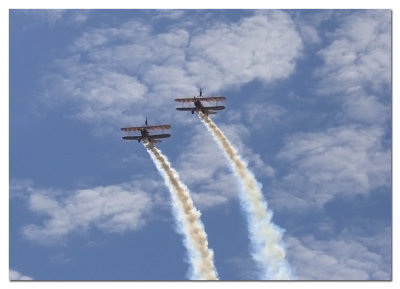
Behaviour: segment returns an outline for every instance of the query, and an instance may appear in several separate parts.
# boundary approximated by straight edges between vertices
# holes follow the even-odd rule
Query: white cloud
[[[60,62],[66,74],[73,76],[67,79],[59,75],[48,75],[44,81],[54,86],[54,90],[59,90],[60,92],[56,94],[51,93],[46,95],[46,99],[55,102],[59,105],[69,101],[79,102],[79,109],[76,113],[79,118],[86,120],[99,125],[111,122],[127,123],[133,119],[127,115],[121,114],[122,111],[128,111],[140,100],[143,106],[143,98],[147,90],[145,86],[138,81],[136,77],[114,71],[107,70],[98,65],[85,64],[81,63],[80,57],[71,57]],[[140,116],[141,122],[145,116]],[[84,94],[84,101],[80,100]]]
[[[156,14],[155,18],[162,18],[173,19],[175,20],[181,17],[185,14],[185,10],[166,9],[165,9],[159,9],[161,10],[157,10],[157,16]]]
[[[310,25],[302,24],[304,25],[300,25],[299,29],[303,39],[305,43],[317,44],[321,42],[320,35],[319,37],[318,31],[314,26]]]
[[[323,79],[321,82],[321,92],[328,93],[347,93],[354,89],[358,89],[360,86],[364,89],[368,88],[378,91],[384,86],[389,86],[391,79],[391,14],[390,10],[369,10],[365,12],[354,13],[344,18],[343,23],[332,35],[334,39],[329,46],[318,52],[325,62],[322,68],[316,71],[316,74]]]
[[[367,194],[377,188],[390,186],[390,150],[383,148],[381,141],[384,130],[378,127],[366,128],[354,126],[344,126],[330,129],[324,132],[308,133],[300,133],[288,138],[278,156],[281,160],[286,161],[290,168],[288,174],[280,181],[276,194],[275,204],[285,207],[297,207],[312,206],[321,207],[337,195],[353,196],[359,194]],[[289,198],[294,197],[291,202],[281,196],[283,192],[287,193]]]
[[[222,152],[202,124],[198,124],[192,127],[193,136],[180,155],[177,164],[177,169],[183,182],[191,189],[191,193],[196,205],[201,209],[203,209],[222,204],[235,197],[237,192],[233,189],[237,186],[236,181],[234,177],[227,166],[227,163]]]
[[[238,193],[238,182],[231,170],[227,160],[215,141],[202,124],[198,124],[192,127],[193,135],[178,158],[178,162],[177,169],[182,179],[190,188],[195,187],[191,192],[196,204],[199,208],[204,209],[217,206],[236,198]],[[251,169],[255,175],[265,177],[274,177],[275,171],[269,165],[265,164],[261,156],[248,149],[241,139],[248,137],[250,133],[244,125],[232,123],[228,125],[222,124],[218,125],[241,154],[244,160],[247,160]]]
[[[254,103],[249,103],[245,105],[245,109],[248,121],[250,126],[258,130],[265,130],[265,128],[282,121],[284,117],[285,117],[287,113],[287,109],[281,106],[273,104],[269,104],[269,103],[265,101],[261,103],[260,102]]]
[[[342,104],[343,111],[342,116],[345,122],[355,122],[367,125],[384,125],[390,118],[390,108],[379,101],[378,97],[371,95],[366,94],[361,91],[358,91],[353,93],[344,99]]]
[[[37,18],[38,19],[43,19],[49,23],[50,25],[54,25],[54,24],[62,19],[66,12],[66,10],[60,9],[32,9],[28,10],[24,10],[24,11],[27,15],[31,15]]]
[[[295,10],[289,12],[293,19],[298,29],[304,43],[309,47],[315,45],[320,44],[322,41],[323,30],[319,29],[324,22],[332,17],[336,10]]]
[[[90,14],[90,10],[84,10],[78,9],[80,10],[71,9],[73,10],[67,10],[70,16],[69,15],[68,23],[76,25],[84,24],[88,19]]]
[[[199,85],[205,87],[208,93],[217,92],[225,88],[242,85],[253,80],[268,82],[288,77],[293,71],[302,46],[301,40],[290,18],[286,13],[278,11],[263,11],[242,19],[238,22],[227,24],[215,21],[204,30],[199,27],[193,31],[186,30],[185,24],[175,23],[174,28],[158,34],[149,24],[136,21],[129,21],[117,27],[93,28],[84,33],[69,48],[70,56],[56,61],[52,72],[43,77],[44,85],[48,88],[44,98],[47,103],[57,103],[72,102],[77,109],[75,116],[103,127],[107,124],[120,124],[125,121],[134,122],[156,111],[158,115],[166,114],[175,108],[172,98],[188,96],[195,94]],[[131,115],[139,115],[137,119]]]
[[[386,125],[390,117],[389,96],[381,92],[378,88],[389,87],[391,79],[391,17],[389,10],[370,10],[350,13],[344,16],[337,29],[326,35],[332,39],[327,47],[318,52],[325,64],[315,71],[320,80],[318,92],[335,96],[336,103],[340,105],[332,122],[336,127],[326,128],[322,131],[300,132],[286,138],[285,143],[278,155],[279,160],[287,161],[288,171],[275,187],[273,203],[284,208],[306,210],[312,207],[321,208],[328,202],[338,195],[351,197],[362,194],[366,195],[376,189],[390,187],[391,159],[391,150],[383,145],[388,129]]]
[[[35,191],[34,185],[33,181],[29,180],[20,180],[12,178],[10,181],[10,199],[13,198],[17,197],[19,198],[26,199],[29,195]]]
[[[285,13],[278,11],[265,11],[244,19],[238,24],[229,24],[221,23],[192,38],[191,43],[192,50],[189,55],[195,61],[189,61],[188,66],[191,72],[198,75],[199,82],[207,82],[208,77],[219,80],[210,90],[218,90],[225,86],[239,86],[256,79],[268,82],[286,77],[294,71],[294,63],[299,54],[302,45],[301,40],[295,29],[292,21]],[[201,70],[207,71],[210,75],[198,74]]]
[[[298,238],[287,235],[285,239],[288,246],[288,257],[293,267],[295,268],[298,279],[303,280],[391,280],[390,259],[390,235],[386,229],[382,232],[365,238],[349,235],[340,235],[337,239],[321,240],[317,240],[312,235]]]
[[[33,278],[29,276],[27,276],[17,271],[10,269],[9,270],[9,280],[18,280],[22,281],[22,280],[26,281],[33,280]]]
[[[154,190],[158,185],[150,181],[142,183],[125,183],[117,185],[101,186],[88,189],[83,189],[70,192],[64,192],[47,189],[38,189],[30,187],[26,189],[28,200],[29,209],[35,213],[44,217],[43,225],[30,224],[24,227],[22,231],[25,237],[31,240],[43,243],[51,243],[63,241],[66,236],[73,232],[86,232],[92,228],[97,228],[106,232],[117,233],[122,233],[127,231],[138,230],[146,223],[148,215],[153,209],[155,200],[141,188],[145,185],[147,190]]]

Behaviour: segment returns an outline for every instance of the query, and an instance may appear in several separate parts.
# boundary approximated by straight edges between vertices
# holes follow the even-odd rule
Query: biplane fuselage
[[[138,142],[140,142],[140,140],[142,140],[145,142],[151,142],[151,137],[150,139],[149,133],[145,128],[141,128],[143,129],[140,129],[141,137],[142,135],[141,139],[139,139]]]
[[[200,111],[205,114],[207,115],[209,111],[209,109],[206,109],[199,99],[195,99],[194,102],[195,107],[196,109],[194,110],[199,111]],[[192,111],[192,115],[194,112],[195,111]]]

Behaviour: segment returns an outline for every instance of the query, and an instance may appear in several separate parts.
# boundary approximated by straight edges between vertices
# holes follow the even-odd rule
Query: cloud
[[[311,207],[320,208],[337,196],[345,196],[350,198],[357,195],[367,195],[372,191],[390,186],[391,161],[391,150],[386,144],[390,114],[388,89],[391,79],[391,19],[389,10],[369,10],[353,12],[340,17],[339,26],[331,33],[327,34],[329,41],[326,47],[321,49],[318,54],[324,61],[323,65],[314,71],[318,78],[316,96],[323,94],[330,95],[337,106],[333,106],[332,117],[322,131],[299,132],[285,138],[284,144],[277,156],[277,160],[286,162],[288,171],[279,180],[274,187],[274,204],[281,207],[305,211]]]
[[[196,124],[192,129],[193,135],[179,156],[176,166],[182,180],[191,190],[192,195],[196,205],[201,209],[204,209],[225,203],[236,196],[236,191],[231,189],[236,187],[236,181],[234,177],[227,166],[223,153],[219,149],[207,131],[201,124]]]
[[[26,13],[26,15],[30,15],[38,19],[42,19],[46,21],[49,25],[53,25],[57,22],[61,20],[65,14],[67,10],[59,9],[36,9],[32,10],[24,10],[24,13]]]
[[[170,29],[166,28],[164,32],[155,31],[150,23],[131,20],[114,27],[90,28],[74,41],[68,49],[68,56],[54,62],[53,70],[42,77],[46,91],[42,97],[45,102],[51,104],[73,103],[76,110],[74,114],[78,118],[103,127],[108,124],[114,124],[126,121],[134,122],[143,118],[145,114],[165,114],[174,109],[173,97],[191,96],[196,93],[199,85],[204,86],[209,94],[234,86],[238,87],[256,79],[267,83],[288,77],[294,71],[295,63],[301,52],[302,46],[301,40],[290,18],[286,13],[278,11],[263,11],[235,22],[229,23],[214,21],[205,28],[198,27],[189,31],[183,22],[178,22]]]
[[[279,182],[276,194],[279,195],[284,191],[295,198],[292,202],[288,202],[280,196],[275,202],[285,207],[307,206],[321,207],[337,195],[350,197],[361,194],[367,194],[375,189],[390,186],[390,149],[384,148],[381,142],[383,135],[383,129],[379,127],[368,128],[353,126],[343,126],[329,129],[325,132],[305,133],[298,133],[288,138],[278,155],[279,160],[286,161],[290,167],[289,172]],[[299,201],[295,202],[297,197]]]
[[[338,116],[345,122],[349,122],[358,123],[366,125],[383,125],[390,120],[390,107],[382,103],[377,96],[373,95],[369,95],[361,91],[357,90],[346,97],[343,101],[342,108],[343,112]]]
[[[331,19],[336,10],[329,10],[290,10],[289,12],[295,24],[298,29],[303,41],[308,48],[316,47],[323,41],[323,37],[324,29],[320,29],[324,22]]]
[[[73,232],[85,232],[93,228],[97,228],[105,232],[114,233],[122,233],[129,231],[138,230],[146,224],[148,214],[152,211],[154,203],[153,198],[140,187],[144,184],[134,183],[124,183],[119,185],[101,186],[88,189],[82,189],[71,192],[59,191],[48,189],[39,189],[30,187],[26,189],[29,209],[36,214],[44,217],[42,225],[31,224],[23,227],[22,231],[24,236],[30,240],[42,243],[53,243],[63,241],[67,235]],[[152,190],[155,185],[150,182],[146,182],[147,190]]]
[[[244,106],[246,115],[247,116],[246,120],[248,121],[250,126],[258,130],[265,130],[266,127],[271,127],[271,126],[283,121],[284,117],[287,116],[288,111],[283,107],[279,105],[271,104],[265,101],[261,102],[248,103]]]
[[[9,270],[9,280],[15,280],[26,281],[33,280],[33,278],[29,276],[24,275],[21,273],[17,271],[10,269]]]
[[[74,25],[80,25],[85,23],[88,19],[90,15],[90,10],[80,10],[82,9],[76,10],[72,9],[67,11],[69,15],[69,20],[68,18],[67,22]]]
[[[348,93],[352,90],[361,87],[364,89],[371,89],[378,92],[384,86],[388,86],[391,81],[391,10],[370,10],[361,12],[354,13],[344,18],[340,27],[334,31],[332,36],[334,39],[329,46],[320,50],[317,54],[323,59],[324,65],[315,72],[322,79],[320,92],[329,94],[334,93]]]
[[[225,86],[240,86],[254,80],[269,82],[287,77],[293,72],[295,60],[299,55],[302,46],[301,39],[295,29],[293,22],[285,13],[278,11],[262,11],[251,17],[242,19],[239,23],[229,24],[222,23],[194,36],[191,40],[190,60],[187,65],[190,71],[198,77],[200,83],[207,82],[207,89],[218,90]],[[197,71],[207,71],[207,74],[198,74]],[[216,80],[213,84],[208,78]]]
[[[204,209],[218,206],[236,198],[238,193],[238,183],[237,179],[232,172],[223,153],[205,128],[202,124],[192,125],[192,136],[177,160],[177,169],[184,183],[190,187],[195,203],[200,209]],[[249,163],[249,167],[260,177],[273,177],[275,173],[274,169],[265,163],[261,156],[255,153],[243,143],[243,138],[246,138],[250,133],[244,125],[237,123],[230,123],[229,125],[221,124],[220,127],[240,152],[245,160]]]
[[[87,20],[90,14],[90,10],[74,9],[22,9],[20,10],[15,8],[12,12],[22,14],[25,16],[31,17],[34,21],[31,25],[45,24],[52,28],[56,25],[62,24],[73,25],[79,25],[84,24]]]
[[[297,238],[293,236],[286,236],[286,242],[288,246],[288,258],[296,270],[297,277],[302,280],[391,280],[390,261],[390,233],[386,230],[374,235],[362,238],[358,236],[348,235],[340,235],[336,239],[320,240],[311,235]]]
[[[185,10],[179,10],[163,9],[159,9],[161,10],[157,10],[156,16],[153,17],[156,18],[162,18],[171,19],[175,20],[182,17],[185,13]]]

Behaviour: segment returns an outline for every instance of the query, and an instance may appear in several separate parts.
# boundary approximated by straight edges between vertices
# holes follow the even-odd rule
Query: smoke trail
[[[194,206],[188,190],[180,181],[177,172],[173,169],[165,156],[156,148],[152,144],[144,143],[146,148],[157,168],[163,177],[166,184],[170,191],[173,205],[173,210],[178,226],[185,238],[184,243],[189,253],[189,257],[191,265],[191,279],[198,280],[217,280],[217,273],[213,261],[213,251],[208,248],[207,236],[205,232],[204,227],[200,219],[200,213]]]
[[[236,151],[215,123],[204,114],[199,112],[199,117],[214,137],[227,156],[234,172],[240,179],[242,187],[242,193],[240,194],[241,206],[247,217],[249,236],[252,247],[252,256],[263,272],[261,278],[265,279],[282,280],[292,279],[292,273],[290,267],[284,258],[286,254],[282,242],[282,230],[271,222],[272,212],[267,209],[267,204],[261,192],[261,185],[256,180],[254,176],[249,170]]]

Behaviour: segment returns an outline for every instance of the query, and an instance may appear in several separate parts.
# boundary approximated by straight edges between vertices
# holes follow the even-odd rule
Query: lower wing
[[[123,136],[122,139],[127,140],[141,140],[141,136]]]
[[[176,110],[181,111],[192,111],[197,109],[194,107],[193,108],[187,107],[182,107],[180,108],[176,108]]]
[[[157,135],[151,135],[148,137],[152,140],[158,139],[161,138],[167,138],[171,136],[170,134],[159,134]]]
[[[209,110],[221,110],[225,109],[225,106],[213,106],[211,107],[204,107],[204,109]]]

